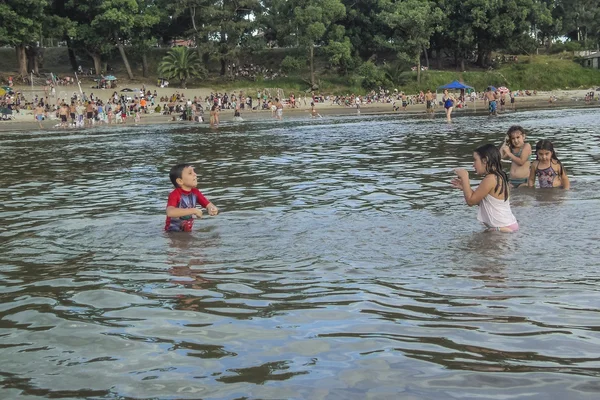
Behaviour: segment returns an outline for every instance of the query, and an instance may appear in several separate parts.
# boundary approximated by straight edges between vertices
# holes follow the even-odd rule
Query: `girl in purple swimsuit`
[[[564,189],[570,189],[570,183],[564,167],[557,157],[552,142],[544,139],[537,142],[535,151],[536,155],[536,160],[532,162],[528,183],[528,187],[535,187],[535,178],[538,178],[539,188],[550,188],[561,187]]]

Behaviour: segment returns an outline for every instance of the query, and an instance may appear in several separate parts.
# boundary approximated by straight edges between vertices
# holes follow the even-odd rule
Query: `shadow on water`
[[[594,399],[598,397],[600,369],[598,316],[599,266],[600,177],[597,116],[595,110],[517,112],[501,118],[459,118],[451,125],[435,120],[371,116],[332,117],[315,120],[303,118],[224,125],[214,132],[200,126],[172,125],[66,132],[1,133],[0,218],[0,305],[1,397],[106,398],[398,398],[495,398]],[[573,191],[515,189],[510,201],[522,229],[514,234],[483,233],[475,212],[449,184],[456,166],[471,169],[473,149],[485,142],[500,143],[510,124],[525,126],[530,144],[544,137],[553,140],[573,183]],[[201,190],[221,209],[221,215],[196,220],[192,234],[164,234],[165,202],[171,187],[167,171],[181,160],[195,163]]]

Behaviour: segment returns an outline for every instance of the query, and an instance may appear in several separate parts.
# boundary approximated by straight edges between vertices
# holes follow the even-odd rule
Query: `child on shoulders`
[[[193,225],[193,216],[199,218],[203,215],[201,208],[197,208],[198,204],[207,209],[209,215],[213,216],[218,214],[218,208],[208,200],[204,196],[197,188],[197,175],[190,164],[178,164],[173,167],[168,175],[175,188],[170,194],[167,201],[165,231],[182,231],[191,232]]]
[[[508,130],[505,142],[500,149],[501,154],[503,159],[511,159],[510,177],[509,182],[512,188],[527,184],[530,170],[530,157],[532,152],[531,145],[525,142],[526,138],[525,130],[521,127],[516,125],[510,127]]]
[[[474,161],[473,165],[476,174],[485,176],[475,191],[471,189],[468,172],[464,169],[455,169],[457,177],[451,182],[454,187],[463,190],[465,201],[470,206],[479,205],[478,220],[484,224],[488,231],[515,232],[520,228],[510,208],[508,178],[501,165],[500,151],[493,144],[486,144],[476,149],[473,154]]]
[[[536,159],[532,164],[528,182],[528,187],[535,187],[535,179],[537,175],[540,188],[550,188],[561,187],[564,189],[570,189],[570,183],[564,167],[557,157],[554,148],[553,143],[548,140],[544,139],[537,142],[536,147]]]

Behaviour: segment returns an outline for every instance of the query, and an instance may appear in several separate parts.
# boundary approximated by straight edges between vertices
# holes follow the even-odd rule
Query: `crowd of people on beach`
[[[321,116],[316,109],[321,103],[333,107],[355,108],[359,114],[362,106],[390,104],[391,112],[414,111],[414,106],[425,106],[425,111],[428,116],[434,116],[436,108],[443,107],[447,121],[452,121],[452,114],[454,110],[468,107],[478,101],[483,101],[491,116],[509,108],[515,109],[515,98],[537,96],[536,91],[523,90],[513,91],[506,88],[498,89],[491,87],[482,92],[461,90],[456,96],[445,89],[442,95],[430,89],[411,95],[396,89],[381,88],[369,91],[363,95],[352,93],[344,95],[332,95],[322,94],[316,91],[286,94],[280,89],[266,89],[257,91],[256,95],[242,91],[223,92],[212,92],[203,98],[196,96],[187,99],[183,92],[175,91],[170,95],[159,96],[156,89],[152,92],[143,85],[141,89],[124,89],[119,93],[115,91],[110,97],[101,99],[92,93],[88,96],[85,92],[75,92],[67,100],[64,91],[57,97],[54,81],[43,86],[44,96],[34,95],[33,99],[27,99],[23,92],[7,93],[0,97],[0,110],[4,110],[2,116],[33,112],[34,119],[40,122],[46,120],[59,120],[58,127],[80,127],[98,124],[125,123],[131,119],[138,122],[144,114],[166,115],[171,120],[205,122],[205,110],[210,111],[210,122],[216,122],[212,126],[218,125],[220,112],[232,110],[234,121],[242,121],[242,112],[247,111],[271,111],[272,118],[281,119],[284,109],[309,109],[311,117]],[[589,92],[585,99],[588,104],[594,100],[594,92]],[[548,102],[553,103],[557,100],[555,96],[551,96]],[[256,71],[256,66],[249,65],[244,66]]]

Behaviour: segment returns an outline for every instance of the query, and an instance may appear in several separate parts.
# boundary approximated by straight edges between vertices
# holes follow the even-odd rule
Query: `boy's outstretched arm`
[[[209,215],[213,216],[218,214],[219,210],[218,209],[213,203],[209,203],[206,207],[207,210]]]
[[[184,216],[195,215],[198,217],[202,217],[202,210],[198,208],[180,208],[172,206],[167,206],[166,211],[166,215],[171,218],[179,218]]]

